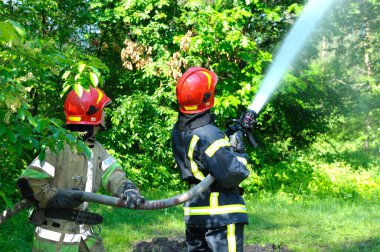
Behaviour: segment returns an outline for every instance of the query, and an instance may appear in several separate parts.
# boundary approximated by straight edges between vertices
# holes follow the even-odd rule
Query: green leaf
[[[16,144],[15,147],[16,154],[19,156],[22,154],[23,150],[23,145],[21,144]]]
[[[71,134],[67,134],[65,135],[68,140],[72,142],[75,142],[76,140],[76,138]]]
[[[62,79],[66,80],[67,78],[71,73],[71,71],[67,71],[62,75]]]
[[[0,124],[0,135],[4,134],[4,133],[6,130],[6,126],[4,124]]]
[[[77,69],[79,73],[82,73],[86,66],[87,65],[83,62],[79,62],[78,65]]]
[[[86,157],[90,158],[92,155],[92,153],[89,147],[82,141],[78,141],[78,145],[79,149],[78,151],[82,152],[83,150],[83,152],[86,156]]]
[[[101,74],[99,70],[95,67],[91,66],[89,66],[90,68],[98,77],[102,75]]]
[[[59,152],[63,149],[64,145],[64,142],[63,141],[59,141],[57,144],[56,148],[57,152]]]
[[[82,76],[79,80],[79,81],[81,84],[81,85],[86,92],[90,92],[90,85],[91,83],[86,78]]]
[[[98,78],[97,74],[93,72],[91,72],[89,73],[90,79],[92,83],[95,87],[97,86],[99,81]]]
[[[29,116],[28,119],[30,123],[33,127],[36,127],[37,126],[37,122],[35,118],[31,116]]]
[[[38,156],[38,157],[41,163],[42,162],[45,160],[46,152],[44,147],[42,147],[40,152]]]
[[[37,149],[40,147],[40,142],[36,139],[32,139],[32,146]]]
[[[25,32],[21,25],[11,20],[7,20],[6,22],[0,22],[0,41],[10,42],[13,40],[21,41],[24,40],[25,36]]]
[[[8,199],[5,194],[5,192],[4,194],[1,190],[0,192],[0,196],[4,201],[6,205],[8,208],[12,208],[13,206],[12,202],[9,200]]]
[[[6,134],[8,138],[11,143],[15,143],[17,142],[17,138],[15,134],[10,130],[7,129],[6,132]]]
[[[62,123],[62,121],[58,119],[51,119],[50,121],[53,125],[57,127],[61,127]]]
[[[10,24],[4,22],[0,22],[0,41],[9,42],[11,41],[14,34],[12,31],[11,26]]]
[[[81,84],[79,83],[75,83],[74,86],[74,90],[76,94],[80,97],[82,96],[83,92],[83,88]]]
[[[98,80],[100,82],[97,84],[103,85],[104,83],[105,82],[103,77],[101,75]]]
[[[17,33],[17,37],[18,37],[20,41],[24,39],[26,35],[24,28],[19,24],[18,23],[11,20],[8,20],[8,22],[12,25],[14,29]]]
[[[70,85],[66,85],[66,87],[65,85],[60,94],[61,99],[65,94],[71,87]]]
[[[25,110],[23,109],[19,109],[18,112],[18,117],[22,120],[26,119],[25,118]]]
[[[48,124],[48,121],[44,119],[40,120],[38,120],[37,125],[35,129],[38,133],[43,133],[45,130]]]
[[[77,81],[81,76],[81,74],[79,73],[75,75],[74,80]]]

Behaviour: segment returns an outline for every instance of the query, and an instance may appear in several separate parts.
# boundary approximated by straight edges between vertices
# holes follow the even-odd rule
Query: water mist
[[[259,86],[259,90],[255,96],[253,102],[249,105],[249,109],[259,113],[260,111],[268,101],[279,85],[288,68],[304,46],[308,38],[316,28],[317,25],[324,15],[336,0],[310,0],[305,6],[303,11],[285,38],[267,73]]]

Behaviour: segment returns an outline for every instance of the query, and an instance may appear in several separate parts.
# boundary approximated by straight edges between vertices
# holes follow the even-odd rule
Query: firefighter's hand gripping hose
[[[195,197],[206,190],[216,179],[210,175],[209,175],[199,183],[199,184],[192,188],[188,191],[180,195],[175,196],[170,198],[158,200],[147,200],[142,204],[138,207],[132,209],[145,210],[154,210],[172,207],[183,203]],[[129,208],[126,203],[127,201],[120,198],[103,195],[94,193],[86,192],[82,192],[81,200],[101,204],[122,208]],[[17,214],[23,210],[32,206],[32,203],[24,199],[16,204],[11,208],[7,209],[3,211],[0,217],[0,225],[13,216]],[[70,192],[75,190],[66,190]],[[77,193],[79,192],[75,191]]]
[[[248,110],[242,114],[239,119],[234,119],[230,120],[227,124],[227,134],[231,136],[232,135],[237,132],[240,131],[246,136],[248,137],[248,142],[249,140],[250,145],[256,148],[257,144],[253,136],[252,131],[253,128],[256,123],[256,121],[257,113],[252,110]]]

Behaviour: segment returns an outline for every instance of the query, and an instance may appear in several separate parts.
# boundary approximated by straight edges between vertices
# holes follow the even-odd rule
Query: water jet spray
[[[258,113],[261,111],[280,84],[282,79],[286,72],[289,66],[294,60],[304,46],[307,40],[314,30],[326,12],[333,4],[337,0],[309,0],[301,14],[287,35],[264,78],[260,84],[259,89],[254,98],[252,103],[249,105],[248,109]]]

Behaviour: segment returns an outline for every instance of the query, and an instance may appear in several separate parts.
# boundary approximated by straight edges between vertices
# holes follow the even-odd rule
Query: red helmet
[[[66,117],[66,124],[96,125],[103,124],[102,119],[102,115],[104,107],[109,104],[111,100],[103,91],[98,88],[94,88],[90,87],[90,92],[83,91],[82,95],[80,98],[73,89],[67,96],[64,105],[64,109]]]
[[[203,68],[199,67],[191,67],[182,75],[177,84],[176,89],[176,94],[179,105],[179,109],[182,113],[187,114],[193,114],[202,112],[212,108],[214,105],[214,97],[215,89],[217,81],[217,75],[213,72]]]

